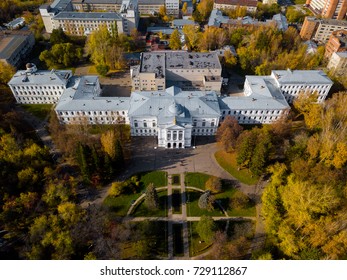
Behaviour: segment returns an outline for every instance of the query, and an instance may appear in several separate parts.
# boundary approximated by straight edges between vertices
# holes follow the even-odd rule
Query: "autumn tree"
[[[200,36],[201,38],[201,33],[195,26],[191,25],[185,25],[182,30],[185,37],[185,41],[187,46],[189,49],[190,50],[196,50],[199,44]]]
[[[187,12],[188,5],[187,2],[184,2],[182,6],[182,13],[184,14],[188,13]]]
[[[11,79],[15,73],[15,69],[12,65],[5,63],[2,61],[0,61],[0,84],[7,84]]]
[[[145,203],[148,208],[153,210],[154,209],[158,209],[159,207],[159,200],[157,192],[155,187],[153,183],[151,183],[147,186],[145,194]]]
[[[210,15],[213,8],[213,4],[214,4],[213,0],[201,0],[197,6],[196,9],[199,13],[201,16],[202,21],[206,21]]]
[[[180,34],[178,30],[176,29],[175,29],[170,36],[169,47],[173,50],[180,50],[182,47],[181,39],[180,38]]]
[[[222,183],[220,178],[215,176],[211,176],[206,182],[205,185],[205,189],[215,193],[221,192],[222,188]]]
[[[220,143],[225,151],[230,152],[234,150],[236,146],[237,140],[243,129],[238,123],[238,122],[235,118],[230,116],[231,115],[227,115],[221,124],[217,131],[216,136],[217,141]]]
[[[240,191],[239,191],[234,194],[230,200],[230,208],[239,209],[243,209],[247,207],[249,205],[250,201],[249,197],[247,195]]]

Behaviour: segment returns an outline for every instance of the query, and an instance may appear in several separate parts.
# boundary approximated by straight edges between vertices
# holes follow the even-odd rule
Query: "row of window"
[[[51,102],[49,101],[53,102],[58,101],[58,99],[53,97],[17,97],[18,102],[27,101],[46,101]]]
[[[45,95],[49,96],[54,95],[60,95],[63,93],[55,91],[54,92],[40,91],[23,91],[19,90],[21,91],[15,91],[15,94],[20,95]]]
[[[201,126],[204,127],[206,126],[207,122],[204,120],[202,120]],[[212,122],[211,120],[210,127],[214,127],[215,126],[215,122],[213,120]],[[194,120],[193,122],[193,126],[196,127],[197,125],[197,120]]]
[[[64,122],[76,122],[89,121],[90,123],[94,123],[94,122],[106,124],[111,123],[123,123],[126,121],[124,117],[120,118],[110,117],[91,117],[87,118],[79,117],[60,117],[60,120]]]
[[[151,127],[149,126],[152,125],[152,127],[156,127],[156,123],[155,121],[151,121],[153,122],[151,123],[152,124],[148,123],[144,120],[142,124],[144,128]],[[135,128],[139,127],[139,123],[138,121],[134,121],[134,126]]]
[[[36,89],[34,90],[40,89],[40,90],[44,89],[45,90],[47,89],[52,90],[50,89],[54,90],[65,89],[64,86],[14,86],[12,87],[16,90],[31,90]]]
[[[175,141],[177,140],[177,136],[178,136],[178,140],[182,140],[183,138],[183,131],[168,131],[167,134],[167,140],[169,141],[171,140]]]
[[[239,115],[237,114],[247,115],[268,114],[279,114],[282,112],[279,110],[248,110],[234,111],[228,110],[230,111],[224,111],[223,109],[222,114],[225,115],[225,114],[232,115]]]
[[[142,129],[137,129],[135,130],[136,134],[140,134],[138,133],[143,134],[143,133],[145,134],[149,133],[150,134],[154,133],[155,134],[157,132],[156,129],[147,129],[149,130],[145,129],[144,130]]]
[[[121,115],[125,116],[127,112],[123,111],[86,111],[59,111],[59,115],[71,116],[80,115],[95,115],[108,116],[117,115]]]

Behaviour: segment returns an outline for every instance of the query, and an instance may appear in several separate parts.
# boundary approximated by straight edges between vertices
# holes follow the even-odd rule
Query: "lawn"
[[[205,190],[205,185],[206,181],[212,176],[206,174],[200,173],[186,173],[185,178],[185,185],[188,186],[200,188],[200,189]]]
[[[104,206],[108,207],[112,214],[119,216],[125,216],[128,210],[131,205],[132,201],[135,201],[142,193],[145,190],[149,183],[154,183],[155,187],[167,186],[167,173],[162,171],[152,171],[154,172],[140,173],[136,175],[139,179],[140,183],[136,193],[128,194],[123,194],[117,197],[109,196],[106,197],[103,203]]]
[[[190,257],[196,256],[203,253],[204,252],[211,247],[212,243],[210,244],[204,243],[206,242],[201,242],[201,239],[199,235],[196,230],[196,225],[197,227],[198,222],[188,222],[189,240],[189,251]]]
[[[29,112],[33,115],[41,120],[45,120],[45,119],[49,114],[51,110],[53,105],[51,104],[25,104],[21,105],[25,110]]]
[[[258,176],[253,175],[249,169],[244,168],[240,170],[238,170],[238,168],[235,155],[234,153],[227,153],[222,150],[220,150],[215,153],[215,157],[219,165],[232,175],[234,177],[241,182],[248,185],[253,185],[257,183],[259,178]]]
[[[160,187],[167,186],[167,173],[163,171],[155,171],[151,172],[143,173],[139,174],[140,180],[140,181],[145,187],[147,186],[151,183],[153,183],[155,187]]]
[[[218,200],[222,206],[227,212],[229,216],[235,216],[240,217],[242,216],[251,217],[256,215],[256,211],[254,203],[250,203],[249,207],[242,209],[229,208],[229,203],[230,199],[239,191],[231,186],[226,186],[224,192],[215,195],[216,200]],[[198,202],[200,197],[202,193],[195,191],[191,190],[187,190],[187,197],[188,201],[187,208],[187,216],[200,216],[204,215],[209,216],[223,216],[225,215],[218,206],[216,203],[213,211],[210,211],[202,209],[198,206]]]
[[[140,203],[133,211],[132,215],[138,217],[152,217],[150,216],[157,217],[166,217],[167,215],[167,190],[163,190],[163,191],[158,192],[159,202],[159,208],[154,210],[148,209],[145,204],[143,199]]]
[[[172,185],[180,185],[180,175],[179,174],[176,174],[172,175]]]

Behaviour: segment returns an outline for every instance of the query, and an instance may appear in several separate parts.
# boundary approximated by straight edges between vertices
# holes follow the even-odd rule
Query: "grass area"
[[[152,172],[142,173],[139,175],[140,179],[140,182],[146,187],[151,183],[153,183],[155,187],[160,187],[167,186],[167,173],[163,171],[154,171]]]
[[[224,192],[219,193],[215,195],[216,200],[218,200],[222,206],[227,212],[229,216],[242,216],[251,217],[256,215],[256,211],[254,203],[250,203],[247,208],[241,209],[230,208],[229,203],[231,198],[239,191],[231,186],[227,186],[224,188]],[[187,193],[188,204],[187,205],[187,216],[200,216],[204,215],[209,216],[223,216],[225,215],[220,208],[216,202],[214,211],[210,211],[202,209],[198,206],[198,202],[200,197],[202,193],[196,192],[198,191],[188,190]]]
[[[185,176],[185,185],[199,188],[203,190],[205,190],[205,185],[206,181],[212,176],[206,174],[200,173],[187,173]]]
[[[301,4],[305,4],[306,2],[306,0],[291,0],[293,1],[295,5]]]
[[[174,256],[183,256],[184,251],[183,238],[183,225],[181,224],[174,224],[172,225],[173,229],[173,252]]]
[[[188,222],[189,240],[189,251],[190,257],[196,256],[203,253],[207,250],[212,246],[212,242],[211,244],[207,244],[206,242],[201,242],[201,239],[199,235],[196,230],[196,225],[197,227],[198,222]]]
[[[179,174],[176,174],[172,175],[172,185],[180,185],[180,175]]]
[[[25,110],[29,112],[33,115],[42,120],[44,120],[49,114],[53,105],[51,104],[25,104],[21,105]]]
[[[167,190],[162,190],[164,191],[158,192],[159,202],[159,208],[154,210],[150,209],[147,208],[143,199],[142,201],[134,210],[132,215],[138,217],[151,217],[149,216],[158,217],[166,217],[167,215]]]
[[[237,162],[236,161],[236,157],[234,153],[228,153],[222,150],[220,150],[215,153],[215,157],[219,165],[232,175],[234,177],[241,182],[248,185],[252,185],[256,184],[259,178],[258,176],[253,175],[249,169],[244,168],[240,170],[238,170]]]
[[[139,222],[134,223],[134,230],[138,231],[142,231],[143,240],[141,240],[142,246],[146,246],[146,255],[139,255],[138,243],[131,240],[128,242],[122,243],[120,247],[121,251],[121,259],[155,259],[159,257],[167,258],[168,252],[167,236],[168,228],[168,222],[158,221],[154,222],[151,221]]]
[[[116,216],[125,216],[128,210],[131,205],[132,201],[135,201],[142,193],[148,185],[150,183],[154,183],[155,187],[167,186],[167,173],[162,171],[152,171],[154,172],[141,173],[137,174],[140,183],[138,188],[136,189],[136,193],[127,194],[123,194],[117,197],[109,196],[106,197],[103,203],[103,205],[109,208],[110,212]]]

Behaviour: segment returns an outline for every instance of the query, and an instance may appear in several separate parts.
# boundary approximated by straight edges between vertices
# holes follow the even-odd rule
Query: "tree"
[[[212,176],[206,181],[205,185],[205,189],[207,190],[211,190],[209,191],[217,193],[220,192],[222,189],[222,183],[220,178],[218,177]]]
[[[238,123],[237,120],[229,115],[227,115],[223,122],[221,124],[217,131],[216,136],[217,141],[222,145],[225,151],[230,152],[234,150],[236,146],[237,140],[243,129]]]
[[[65,34],[61,27],[57,28],[59,29],[53,29],[53,30],[50,36],[50,42],[52,46],[56,44],[58,44],[69,43],[70,41],[69,37]]]
[[[197,6],[196,9],[198,11],[202,18],[202,21],[206,21],[210,15],[213,8],[213,4],[214,4],[213,0],[201,0]]]
[[[231,53],[231,51],[227,50],[226,50],[224,54],[224,65],[228,68],[230,68],[236,65],[237,64],[237,60],[236,56]]]
[[[253,131],[244,131],[239,137],[237,144],[237,163],[241,166],[248,167],[252,158],[253,152],[256,145],[256,133]]]
[[[190,51],[191,50],[196,50],[197,46],[198,46],[201,35],[201,33],[195,26],[191,25],[184,25],[182,30],[185,37],[186,44]]]
[[[180,34],[178,30],[176,28],[172,33],[170,37],[169,46],[172,50],[179,50],[183,47],[182,46],[180,38]]]
[[[240,191],[237,191],[234,195],[230,200],[230,208],[238,209],[243,209],[247,207],[249,205],[250,201],[249,197],[247,195]]]
[[[188,13],[187,12],[188,5],[187,2],[184,2],[182,6],[182,13],[184,14]]]
[[[210,191],[205,191],[200,197],[198,203],[198,205],[200,209],[204,209],[210,211],[212,211],[214,209],[214,205],[215,199],[213,195],[212,196]]]
[[[146,189],[145,198],[145,203],[148,208],[152,210],[154,209],[158,209],[159,207],[159,200],[158,195],[153,183],[150,183]]]
[[[5,63],[2,61],[0,61],[0,84],[7,84],[11,79],[15,73],[15,69],[12,65]]]
[[[199,235],[202,240],[208,243],[210,243],[213,241],[214,235],[215,225],[213,219],[209,216],[202,216],[199,221],[196,227],[196,229]]]
[[[116,136],[114,130],[109,130],[107,131],[101,135],[100,139],[104,152],[108,154],[113,161],[116,157]]]
[[[124,156],[122,147],[121,143],[119,139],[116,140],[115,151],[115,160],[114,160],[116,168],[119,169],[123,169],[124,167]]]
[[[48,67],[53,67],[61,65],[64,67],[68,67],[73,65],[79,61],[82,58],[83,54],[83,50],[70,43],[62,43],[60,44],[55,44],[50,51],[46,50],[41,53],[39,57],[40,60],[46,63]]]

